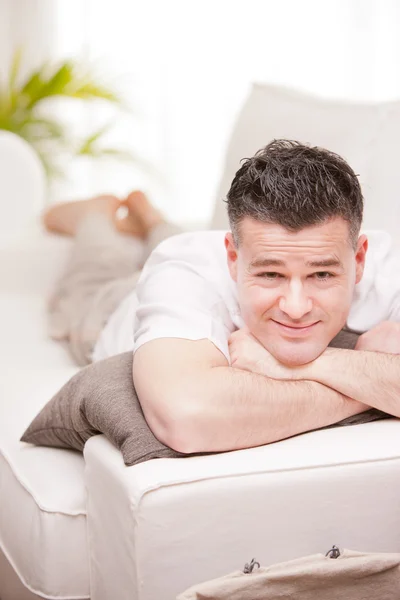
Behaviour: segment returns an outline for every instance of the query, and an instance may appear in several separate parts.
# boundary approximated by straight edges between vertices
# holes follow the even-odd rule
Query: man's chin
[[[327,347],[322,344],[312,344],[308,343],[304,344],[299,344],[287,342],[285,343],[279,343],[270,348],[267,347],[268,350],[278,361],[287,366],[292,367],[300,366],[311,362],[318,358]]]

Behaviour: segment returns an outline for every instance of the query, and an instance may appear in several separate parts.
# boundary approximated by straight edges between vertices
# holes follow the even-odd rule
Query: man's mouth
[[[320,321],[317,321],[312,323],[297,325],[283,323],[272,319],[272,320],[278,327],[281,331],[295,336],[296,335],[306,334],[312,330]]]

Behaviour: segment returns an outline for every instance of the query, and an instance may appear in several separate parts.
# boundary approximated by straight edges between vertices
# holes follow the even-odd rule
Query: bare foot
[[[57,204],[48,209],[42,216],[42,220],[45,227],[49,231],[71,236],[75,235],[78,225],[85,216],[89,213],[97,212],[109,217],[113,222],[115,221],[116,213],[120,205],[120,201],[116,196],[110,195],[104,195],[85,200],[74,201]]]
[[[146,236],[146,230],[136,211],[135,198],[141,196],[143,192],[132,192],[126,199],[121,202],[120,207],[124,209],[125,216],[117,218],[115,224],[118,231],[124,234],[132,235],[144,239]],[[128,198],[130,198],[129,204],[128,202]]]
[[[154,227],[164,221],[164,219],[161,214],[150,202],[145,194],[140,191],[135,191],[130,193],[124,201],[120,204],[128,208],[128,214],[125,218],[118,220],[116,224],[119,231],[130,234],[138,235],[144,239]]]

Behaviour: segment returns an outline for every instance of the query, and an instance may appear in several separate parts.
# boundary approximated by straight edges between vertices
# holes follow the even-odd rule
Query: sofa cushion
[[[352,103],[322,98],[281,87],[263,84],[255,84],[241,110],[233,130],[226,154],[224,169],[218,190],[212,227],[216,229],[228,228],[225,199],[233,178],[240,165],[241,159],[251,156],[274,138],[287,138],[324,147],[343,156],[359,176],[365,200],[364,229],[384,229],[396,237],[400,223],[400,205],[398,198],[400,183],[400,171],[398,167],[398,141],[400,134],[400,101],[379,104],[365,103]]]
[[[394,418],[361,425],[317,431],[293,437],[275,444],[209,456],[194,457],[183,460],[165,459],[148,461],[127,469],[119,452],[102,436],[93,436],[85,446],[85,475],[89,492],[90,519],[102,524],[90,532],[92,579],[97,582],[105,598],[124,598],[124,590],[130,590],[131,598],[171,600],[195,582],[205,581],[241,568],[254,557],[264,566],[319,552],[327,552],[334,544],[370,552],[400,552],[399,472],[400,468],[400,421]],[[122,543],[119,531],[123,526],[125,536]],[[104,500],[105,489],[110,495]]]

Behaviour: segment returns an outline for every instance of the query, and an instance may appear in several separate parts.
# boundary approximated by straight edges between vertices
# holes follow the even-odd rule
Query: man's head
[[[368,242],[365,236],[359,236],[363,210],[363,197],[357,177],[348,164],[338,155],[318,147],[311,147],[289,140],[274,140],[253,157],[244,161],[234,178],[227,197],[228,212],[232,233],[228,233],[225,240],[230,274],[237,284],[240,309],[245,323],[255,337],[280,361],[292,365],[304,364],[318,357],[345,324],[350,308],[355,285],[362,277]]]

